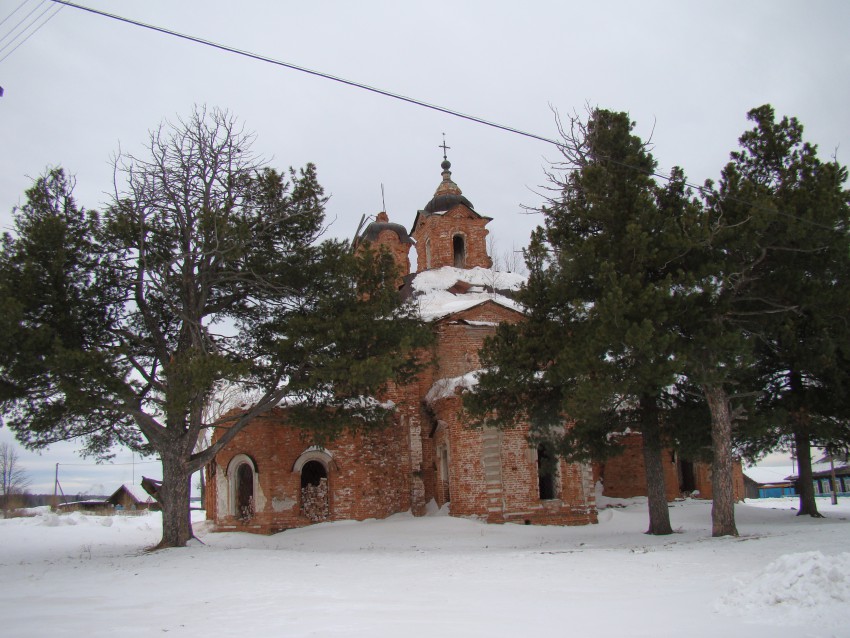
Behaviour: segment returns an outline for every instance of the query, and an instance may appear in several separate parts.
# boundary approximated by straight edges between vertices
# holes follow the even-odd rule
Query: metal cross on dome
[[[447,159],[446,151],[451,148],[446,145],[445,137],[445,133],[442,134],[443,138],[443,143],[437,147],[444,149],[443,150],[443,152],[444,160],[448,160]]]

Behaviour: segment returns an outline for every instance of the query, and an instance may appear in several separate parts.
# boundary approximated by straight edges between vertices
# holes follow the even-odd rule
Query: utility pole
[[[829,456],[830,460],[831,501],[832,506],[838,504],[836,478],[834,463],[834,457],[831,452]]]
[[[59,465],[58,461],[55,465],[55,470],[54,493],[53,498],[51,506],[55,510],[58,506],[58,487],[59,483],[58,482]]]

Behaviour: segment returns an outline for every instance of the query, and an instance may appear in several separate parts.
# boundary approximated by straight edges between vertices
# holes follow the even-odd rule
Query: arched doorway
[[[227,471],[227,478],[229,493],[229,505],[232,516],[238,520],[245,522],[253,518],[257,511],[258,485],[258,475],[257,468],[252,458],[245,454],[238,454],[230,460]]]
[[[253,517],[255,512],[254,497],[254,471],[248,463],[243,463],[238,466],[236,474],[236,508],[237,518],[244,521],[248,520]]]

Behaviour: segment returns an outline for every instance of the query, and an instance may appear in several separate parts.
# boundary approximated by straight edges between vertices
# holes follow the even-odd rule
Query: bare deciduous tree
[[[10,510],[14,508],[15,497],[23,495],[31,482],[24,468],[19,463],[18,456],[13,446],[3,442],[0,446],[0,498],[2,498],[2,510],[5,518]]]

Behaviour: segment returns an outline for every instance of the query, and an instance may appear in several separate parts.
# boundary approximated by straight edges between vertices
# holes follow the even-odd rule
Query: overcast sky
[[[585,2],[547,1],[309,2],[190,0],[81,0],[81,4],[395,92],[547,137],[557,137],[553,113],[583,112],[586,104],[630,112],[639,136],[652,137],[655,155],[663,172],[680,164],[693,183],[716,177],[747,125],[746,111],[765,102],[803,122],[807,140],[817,144],[822,155],[850,164],[850,3],[843,1]],[[258,136],[254,149],[278,169],[314,162],[330,199],[327,210],[333,236],[351,238],[362,215],[380,212],[382,183],[390,218],[409,227],[440,181],[441,135],[445,131],[454,178],[479,213],[489,216],[497,254],[524,246],[540,218],[523,209],[539,205],[545,167],[558,156],[553,146],[298,72],[241,57],[67,7],[10,54],[23,37],[0,52],[0,127],[0,226],[6,229],[32,178],[58,164],[77,177],[77,202],[88,208],[100,208],[112,187],[111,156],[119,149],[141,152],[148,131],[165,119],[187,115],[196,103],[228,109]],[[35,457],[21,451],[24,465],[33,472],[35,491],[52,491],[54,462],[78,463],[69,444]],[[99,470],[95,480],[70,464],[59,476],[83,490],[102,484],[111,492],[128,472]],[[0,48],[16,35],[12,27],[41,1],[30,0],[0,26]],[[20,0],[0,0],[0,21],[20,5]],[[45,1],[30,19],[49,6]]]

